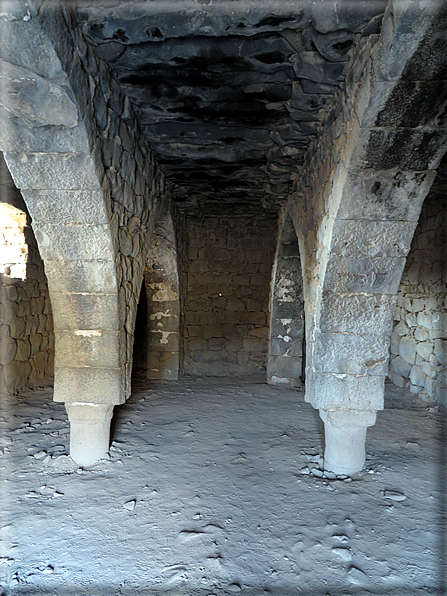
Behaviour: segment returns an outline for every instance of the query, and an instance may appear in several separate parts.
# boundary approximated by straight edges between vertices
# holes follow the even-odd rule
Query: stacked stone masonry
[[[40,379],[53,373],[54,362],[54,340],[52,314],[47,282],[42,263],[26,209],[20,194],[14,186],[2,156],[0,156],[0,266],[3,270],[0,274],[0,393],[14,393],[25,385],[32,386]]]
[[[437,177],[424,203],[400,286],[391,343],[391,359],[389,376],[392,382],[401,387],[409,387],[411,392],[417,394],[426,401],[437,401],[447,406],[447,206],[447,170],[445,165],[441,165],[438,171]]]
[[[142,139],[134,110],[104,63],[94,55],[84,41],[73,14],[67,9],[53,8],[47,2],[30,22],[21,20],[2,23],[3,34],[11,46],[21,37],[23,43],[32,43],[32,37],[39,34],[40,60],[27,53],[13,52],[13,58],[42,86],[41,74],[59,86],[54,96],[64,98],[71,111],[67,108],[63,122],[53,122],[54,114],[61,112],[61,106],[56,106],[40,118],[44,128],[30,128],[20,123],[31,109],[39,112],[38,98],[19,96],[13,112],[17,117],[5,117],[2,144],[6,152],[6,160],[30,210],[36,235],[49,277],[56,336],[55,399],[59,401],[76,400],[101,403],[121,403],[129,396],[136,310],[151,235],[157,220],[166,209],[171,195],[152,153]],[[15,72],[16,65],[7,65],[7,72]],[[94,396],[89,386],[94,378]]]
[[[269,350],[267,373],[267,381],[271,384],[299,386],[304,384],[305,345],[303,285],[300,255],[296,232],[291,219],[288,213],[283,225],[280,220],[278,239],[278,244],[273,271],[270,307],[270,327]]]
[[[207,217],[201,222],[188,220],[189,248],[189,265],[186,309],[185,374],[210,376],[258,374],[265,373],[267,360],[269,325],[269,295],[273,256],[277,231],[275,220],[258,217],[229,217],[225,218]]]

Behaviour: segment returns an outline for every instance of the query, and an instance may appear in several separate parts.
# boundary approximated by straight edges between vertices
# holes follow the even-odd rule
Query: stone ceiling
[[[353,0],[150,0],[133,2],[112,0],[77,1],[78,19],[86,40],[98,56],[108,63],[115,78],[123,85],[139,114],[141,128],[156,154],[157,160],[174,186],[176,198],[187,216],[258,213],[262,208],[273,215],[291,190],[291,174],[299,170],[309,143],[318,130],[326,108],[343,78],[350,52],[361,37],[379,32],[386,1]]]

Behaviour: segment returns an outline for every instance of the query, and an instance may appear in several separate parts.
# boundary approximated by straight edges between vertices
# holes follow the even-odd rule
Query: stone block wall
[[[47,282],[42,262],[23,199],[13,184],[2,155],[0,161],[0,337],[0,393],[12,393],[27,385],[33,385],[39,379],[53,373],[54,357],[54,339],[52,314]]]
[[[202,222],[188,221],[189,255],[188,286],[185,312],[185,349],[184,372],[189,375],[212,376],[264,374],[266,369],[268,346],[269,322],[269,294],[277,226],[276,221],[261,217],[206,217]]]
[[[439,170],[431,190],[424,203],[400,286],[391,343],[390,380],[398,386],[406,387],[426,401],[437,401],[447,406],[447,209],[447,168],[444,164]]]

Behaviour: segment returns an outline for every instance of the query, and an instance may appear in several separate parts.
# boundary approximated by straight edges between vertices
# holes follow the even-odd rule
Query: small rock
[[[398,491],[385,490],[381,493],[385,496],[383,497],[390,499],[394,501],[402,501],[406,499],[406,496]]]
[[[240,591],[241,590],[241,586],[240,585],[236,583],[233,583],[228,586],[227,590],[231,592],[235,592],[235,593]]]
[[[123,507],[128,510],[131,511],[134,509],[136,502],[136,500],[134,499],[128,501],[123,504]]]
[[[332,552],[338,556],[343,560],[347,562],[352,560],[352,556],[350,551],[349,548],[338,547],[334,547],[333,549],[332,547]]]
[[[339,480],[347,480],[348,476],[343,474],[338,474],[340,475],[336,475],[336,478]]]
[[[348,581],[355,584],[360,584],[364,582],[366,577],[364,573],[359,569],[355,567],[351,567],[351,568],[348,573],[347,576]]]
[[[308,475],[310,474],[310,471],[308,467],[305,467],[300,470],[300,472],[301,474]]]
[[[328,479],[333,480],[337,478],[336,474],[334,472],[330,471],[325,471],[324,473],[324,477]]]
[[[41,573],[48,574],[52,574],[54,571],[54,567],[50,565],[49,565],[41,571],[43,572]]]
[[[47,455],[46,451],[38,451],[40,452],[35,453],[33,457],[38,460],[42,459]]]
[[[311,474],[316,477],[322,478],[324,474],[323,471],[320,470],[316,468],[312,468],[311,470]]]

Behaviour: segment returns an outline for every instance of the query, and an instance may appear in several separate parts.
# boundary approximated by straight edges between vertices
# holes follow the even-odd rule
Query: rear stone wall
[[[401,387],[409,387],[411,392],[428,401],[437,401],[447,406],[447,298],[446,293],[447,273],[447,170],[445,165],[440,168],[431,190],[424,203],[400,286],[391,343],[391,363],[389,376],[393,383]]]
[[[245,217],[207,217],[201,222],[188,221],[189,251],[188,288],[186,300],[185,333],[185,350],[184,373],[191,375],[215,376],[257,374],[265,374],[268,348],[269,320],[268,310],[270,283],[277,230],[277,222],[260,216],[255,218]]]
[[[8,260],[7,266],[3,266],[0,276],[0,393],[12,393],[27,385],[33,385],[40,378],[53,374],[54,358],[54,339],[52,314],[47,281],[35,238],[30,225],[30,219],[20,193],[14,186],[2,156],[0,156],[0,207],[4,216],[0,222],[0,255]],[[17,276],[23,271],[24,280]],[[14,213],[13,219],[4,215]],[[11,263],[9,259],[17,260],[16,264]]]

